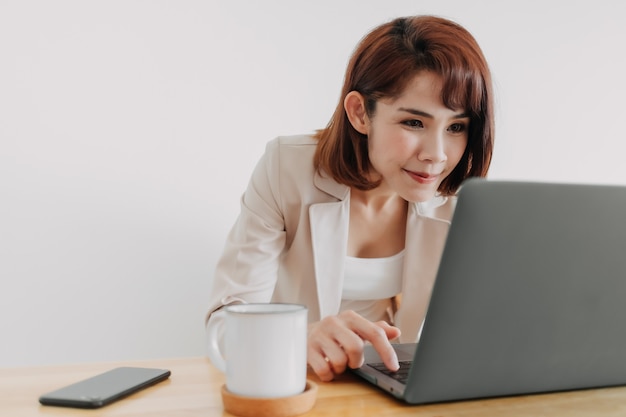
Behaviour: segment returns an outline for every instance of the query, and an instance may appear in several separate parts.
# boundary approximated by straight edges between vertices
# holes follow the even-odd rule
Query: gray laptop
[[[626,385],[626,187],[593,185],[470,180],[462,188],[445,246],[419,344],[395,345],[400,359],[409,363],[406,371],[386,375],[378,370],[381,361],[373,350],[366,350],[366,364],[354,372],[410,404],[418,404]]]

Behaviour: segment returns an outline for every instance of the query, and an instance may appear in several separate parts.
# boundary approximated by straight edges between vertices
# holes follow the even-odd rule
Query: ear
[[[344,108],[349,121],[356,131],[362,134],[368,135],[370,122],[366,112],[365,99],[362,94],[356,91],[350,91],[346,96],[344,100]]]

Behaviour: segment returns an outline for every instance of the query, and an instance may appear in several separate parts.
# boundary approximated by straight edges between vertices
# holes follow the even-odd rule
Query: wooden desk
[[[231,416],[223,411],[220,390],[225,378],[204,358],[185,358],[160,360],[9,369],[0,369],[0,415],[10,417],[55,416],[119,416],[222,417]],[[529,396],[524,396],[421,406],[407,406],[359,380],[349,373],[330,383],[323,383],[311,376],[319,385],[317,402],[312,410],[303,416],[352,416],[356,417],[381,416],[443,416],[447,417],[532,416],[566,416],[570,417],[593,416],[626,416],[626,387]],[[85,410],[44,406],[39,405],[38,398],[41,394],[108,370],[118,366],[138,366],[166,368],[172,371],[170,379],[101,409]]]

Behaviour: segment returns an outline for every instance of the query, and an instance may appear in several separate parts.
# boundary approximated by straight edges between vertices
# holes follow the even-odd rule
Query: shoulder
[[[295,182],[300,186],[308,183],[313,184],[314,171],[313,160],[317,142],[313,135],[296,135],[292,136],[279,136],[267,142],[264,153],[253,173],[253,182],[265,182],[276,192],[284,191],[296,187]]]
[[[311,135],[295,135],[293,136],[279,136],[267,143],[264,158],[268,169],[276,175],[283,176],[287,175],[290,176],[296,175],[311,179],[314,173],[313,160],[318,141]]]
[[[292,152],[300,150],[314,151],[316,149],[318,141],[311,135],[293,135],[289,136],[279,136],[269,142],[266,147],[267,151],[282,152]]]
[[[317,171],[314,166],[314,156],[318,143],[317,139],[312,135],[295,135],[293,136],[280,136],[268,142],[264,159],[265,172],[283,196],[289,196],[311,202],[344,200],[348,195],[349,187],[338,183],[333,179]]]

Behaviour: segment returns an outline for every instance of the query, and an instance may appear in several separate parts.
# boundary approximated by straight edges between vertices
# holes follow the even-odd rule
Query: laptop
[[[395,344],[400,362],[406,362],[406,370],[386,375],[376,352],[367,345],[365,364],[353,372],[409,404],[420,404],[626,385],[626,186],[543,183],[473,179],[463,184],[444,248],[436,280],[418,344]]]

